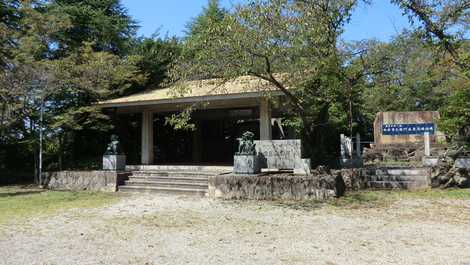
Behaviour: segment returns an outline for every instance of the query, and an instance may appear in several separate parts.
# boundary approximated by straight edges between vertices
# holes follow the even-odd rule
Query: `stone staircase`
[[[233,166],[215,166],[193,165],[127,165],[125,171],[132,172],[128,180],[118,187],[119,192],[164,193],[169,194],[188,195],[207,196],[208,192],[208,177],[233,172]]]
[[[367,178],[367,184],[368,188],[375,189],[417,189],[426,188],[430,187],[430,168],[395,168],[379,167],[381,168],[367,169],[365,170],[365,174]]]
[[[160,171],[133,171],[132,174],[124,184],[119,186],[118,189],[121,192],[142,192],[149,193],[153,192],[169,194],[188,195],[206,196],[208,192],[208,177],[215,174],[210,172]]]

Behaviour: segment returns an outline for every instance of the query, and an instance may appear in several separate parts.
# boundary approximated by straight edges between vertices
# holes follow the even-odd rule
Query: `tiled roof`
[[[273,85],[266,81],[249,76],[244,76],[229,81],[223,82],[218,79],[213,79],[197,81],[190,81],[186,82],[182,85],[166,88],[155,89],[149,90],[132,95],[100,102],[96,105],[104,107],[121,106],[138,103],[158,104],[160,102],[171,103],[172,100],[176,101],[184,99],[189,101],[194,100],[194,101],[206,99],[210,100],[210,99],[215,97],[219,98],[225,96],[229,96],[236,97],[237,95],[241,96],[249,94],[253,96],[271,92],[279,92]]]

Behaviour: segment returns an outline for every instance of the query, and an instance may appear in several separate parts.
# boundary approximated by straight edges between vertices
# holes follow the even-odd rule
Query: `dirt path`
[[[299,210],[267,202],[230,202],[205,199],[156,195],[136,195],[125,198],[117,204],[108,207],[90,210],[72,210],[53,217],[32,219],[22,223],[0,226],[0,264],[170,264],[397,264],[470,264],[470,201],[432,203],[424,200],[403,200],[384,208],[338,209],[334,207],[321,207],[317,209]]]

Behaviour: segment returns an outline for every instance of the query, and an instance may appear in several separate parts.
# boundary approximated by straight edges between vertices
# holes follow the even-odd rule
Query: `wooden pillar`
[[[154,134],[153,129],[153,113],[149,111],[144,111],[142,115],[142,129],[141,156],[141,163],[144,165],[148,165],[152,164],[154,159],[154,155],[153,146],[154,146],[153,139]]]
[[[271,113],[271,108],[269,102],[269,100],[265,98],[261,98],[260,107],[260,121],[259,119],[260,127],[260,140],[272,140],[272,134]]]

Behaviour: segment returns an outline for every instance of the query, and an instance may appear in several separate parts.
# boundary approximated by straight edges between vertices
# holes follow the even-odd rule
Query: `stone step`
[[[127,180],[129,181],[125,181],[125,185],[128,186],[142,186],[163,187],[169,187],[186,188],[207,189],[208,185],[207,180],[205,183],[191,182],[182,182],[164,181],[134,180]]]
[[[416,175],[420,176],[424,175],[425,176],[429,174],[429,169],[427,168],[379,168],[375,169],[368,169],[364,172],[368,175],[392,175],[396,176],[403,175],[407,176]]]
[[[206,172],[227,173],[233,171],[233,166],[214,166],[194,165],[127,165],[126,168],[127,171],[175,171],[198,172]]]
[[[429,187],[427,183],[428,182],[412,181],[368,181],[367,183],[369,188],[376,189],[412,189],[425,188]]]
[[[429,178],[428,177],[427,175],[371,175],[366,178],[370,181],[414,181],[427,182]]]
[[[218,172],[198,171],[132,171],[133,175],[138,175],[145,176],[149,175],[158,176],[205,176],[207,177],[221,174],[222,173]]]
[[[158,176],[154,175],[150,176],[144,176],[138,175],[136,176],[131,176],[130,175],[129,180],[140,181],[150,181],[154,182],[156,181],[177,182],[185,182],[202,183],[206,183],[207,185],[208,179],[207,177],[196,177],[182,176],[174,177],[176,176],[171,177],[167,176]]]
[[[207,196],[208,190],[206,189],[183,188],[165,187],[142,186],[132,186],[126,185],[124,186],[119,186],[118,189],[120,192],[141,193],[158,193],[167,194],[184,195],[188,195],[195,196],[193,195],[202,196]]]

